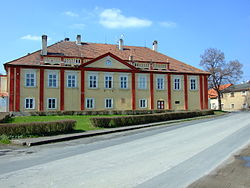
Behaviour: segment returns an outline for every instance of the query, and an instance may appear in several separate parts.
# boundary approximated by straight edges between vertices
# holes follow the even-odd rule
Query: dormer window
[[[64,64],[69,66],[74,65],[80,65],[81,63],[81,59],[79,58],[64,58]]]

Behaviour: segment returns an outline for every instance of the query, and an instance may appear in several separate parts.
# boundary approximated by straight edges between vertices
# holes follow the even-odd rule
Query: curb
[[[224,115],[226,115],[227,114],[223,114],[221,115],[217,115],[203,116],[185,119],[175,120],[160,122],[153,123],[140,125],[135,125],[126,127],[122,127],[102,130],[97,130],[80,133],[76,133],[52,136],[50,137],[43,137],[33,138],[19,139],[11,140],[11,143],[16,145],[29,146],[27,147],[33,146],[46,144],[64,141],[67,141],[81,138],[97,136],[102,135],[110,134],[119,132],[123,132],[133,130],[145,128],[149,128],[150,127],[164,125],[164,124],[169,127],[175,125],[168,125],[170,124],[179,123],[179,122],[196,120],[212,118]]]

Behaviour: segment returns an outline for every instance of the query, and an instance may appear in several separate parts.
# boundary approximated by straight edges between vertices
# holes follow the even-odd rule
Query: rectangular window
[[[139,107],[142,108],[147,108],[147,99],[140,99],[139,102]]]
[[[35,102],[34,98],[25,98],[25,109],[34,109],[35,107]]]
[[[105,108],[113,108],[113,99],[112,98],[109,98],[105,99]]]
[[[128,87],[128,76],[120,76],[120,88],[123,89],[127,89]]]
[[[234,109],[234,104],[231,104],[231,108]]]
[[[48,87],[53,88],[57,88],[58,86],[58,73],[48,73]]]
[[[190,90],[196,90],[197,88],[197,83],[195,82],[197,82],[195,78],[191,78],[190,81]]]
[[[97,74],[90,74],[88,77],[88,84],[89,88],[98,88],[98,78]]]
[[[155,87],[159,90],[164,90],[164,78],[162,77],[158,77],[156,81],[157,81],[156,86],[158,87]]]
[[[138,88],[141,89],[147,89],[147,79],[146,75],[139,75],[138,80]]]
[[[67,77],[67,87],[70,88],[76,88],[77,86],[77,75],[75,74],[68,74]]]
[[[105,75],[105,79],[104,77],[105,83],[105,87],[106,89],[110,89],[113,88],[113,76],[109,75]]]
[[[230,95],[230,97],[234,97],[234,92],[231,92]]]
[[[57,107],[57,102],[56,98],[48,98],[47,101],[47,108],[50,109],[56,109]]]
[[[94,98],[86,98],[86,107],[87,109],[91,109],[95,108]]]
[[[164,109],[164,101],[160,100],[158,100],[157,103],[157,109]]]
[[[35,87],[36,85],[36,73],[34,72],[27,72],[25,75],[25,86],[28,87]]]
[[[179,78],[175,78],[174,81],[174,90],[180,90],[181,89],[180,85],[181,79]]]
[[[243,96],[247,95],[246,94],[246,91],[242,91],[241,94]]]

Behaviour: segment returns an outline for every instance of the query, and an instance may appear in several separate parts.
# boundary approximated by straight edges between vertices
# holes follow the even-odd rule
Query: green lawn
[[[11,119],[10,123],[18,123],[29,122],[46,121],[51,121],[67,119],[72,119],[77,121],[76,125],[75,130],[85,131],[89,130],[93,130],[102,129],[100,128],[93,127],[90,121],[90,117],[101,117],[106,116],[104,115],[100,116],[88,115],[90,116],[84,115],[66,115],[64,116],[29,116],[15,117]],[[112,115],[105,115],[107,116],[111,116]]]

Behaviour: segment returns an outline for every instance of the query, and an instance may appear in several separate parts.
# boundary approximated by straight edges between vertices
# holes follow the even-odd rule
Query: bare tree
[[[211,48],[207,49],[206,49],[204,53],[201,57],[200,66],[201,66],[207,71],[211,73],[211,75],[208,80],[209,84],[209,88],[212,88],[217,92],[218,96],[219,110],[221,110],[221,96],[222,96],[220,88],[221,85],[229,83],[234,83],[240,79],[242,74],[243,74],[242,67],[243,66],[238,60],[230,61],[227,64],[225,61],[225,57],[223,52],[217,49]]]

